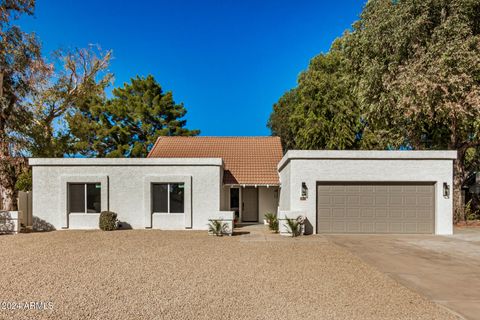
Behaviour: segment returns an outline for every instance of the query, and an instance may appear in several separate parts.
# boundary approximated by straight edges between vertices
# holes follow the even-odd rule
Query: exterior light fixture
[[[308,188],[305,182],[302,182],[301,193],[301,200],[306,200],[308,197]]]
[[[449,187],[448,183],[444,182],[443,185],[443,194],[444,198],[448,199],[450,196],[450,185]]]

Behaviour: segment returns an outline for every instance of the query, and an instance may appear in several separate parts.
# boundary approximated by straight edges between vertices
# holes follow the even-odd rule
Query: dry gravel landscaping
[[[150,230],[127,230],[110,232],[92,231],[61,231],[0,237],[0,266],[2,273],[0,287],[0,302],[49,301],[53,303],[53,310],[0,310],[0,319],[241,319],[455,319],[452,315],[440,307],[402,286],[363,262],[352,254],[319,236],[309,236],[296,239],[282,238],[276,235],[264,238],[249,235],[218,238],[196,231],[173,232]]]

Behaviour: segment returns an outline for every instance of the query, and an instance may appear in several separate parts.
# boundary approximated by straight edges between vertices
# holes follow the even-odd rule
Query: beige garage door
[[[427,184],[365,183],[318,183],[317,188],[317,227],[318,233],[434,233],[434,184]]]

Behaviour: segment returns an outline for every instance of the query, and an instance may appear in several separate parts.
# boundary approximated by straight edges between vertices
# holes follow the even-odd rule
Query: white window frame
[[[68,194],[68,200],[67,198],[68,204],[68,212],[69,214],[73,213],[73,214],[77,213],[94,214],[98,214],[101,212],[89,213],[88,211],[87,206],[87,185],[92,184],[96,186],[96,185],[100,185],[100,190],[101,188],[102,190],[102,186],[101,182],[73,182],[68,184],[68,189],[69,187]],[[76,212],[70,211],[70,185],[82,185],[83,183],[84,189],[84,211],[82,212]],[[100,191],[100,204],[102,200],[102,199],[101,189]]]
[[[152,191],[152,213],[173,214],[184,214],[186,205],[185,200],[185,183],[183,182],[154,182],[151,189]],[[167,212],[157,212],[153,211],[153,196],[154,198],[153,190],[153,186],[156,185],[167,185]],[[183,212],[178,212],[174,213],[170,212],[170,193],[171,191],[170,186],[174,184],[177,185],[183,185],[184,192],[183,199]]]

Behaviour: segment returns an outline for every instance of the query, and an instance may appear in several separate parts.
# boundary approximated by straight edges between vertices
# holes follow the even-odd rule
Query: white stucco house
[[[279,137],[160,137],[146,159],[64,158],[59,159],[33,158],[29,160],[33,171],[33,216],[56,229],[97,229],[100,211],[110,210],[117,213],[122,227],[168,229],[206,229],[209,218],[234,216],[237,221],[245,223],[262,223],[266,212],[276,213],[280,219],[302,215],[307,217],[306,233],[419,233],[452,234],[452,204],[451,189],[455,151],[288,151],[284,156]]]

